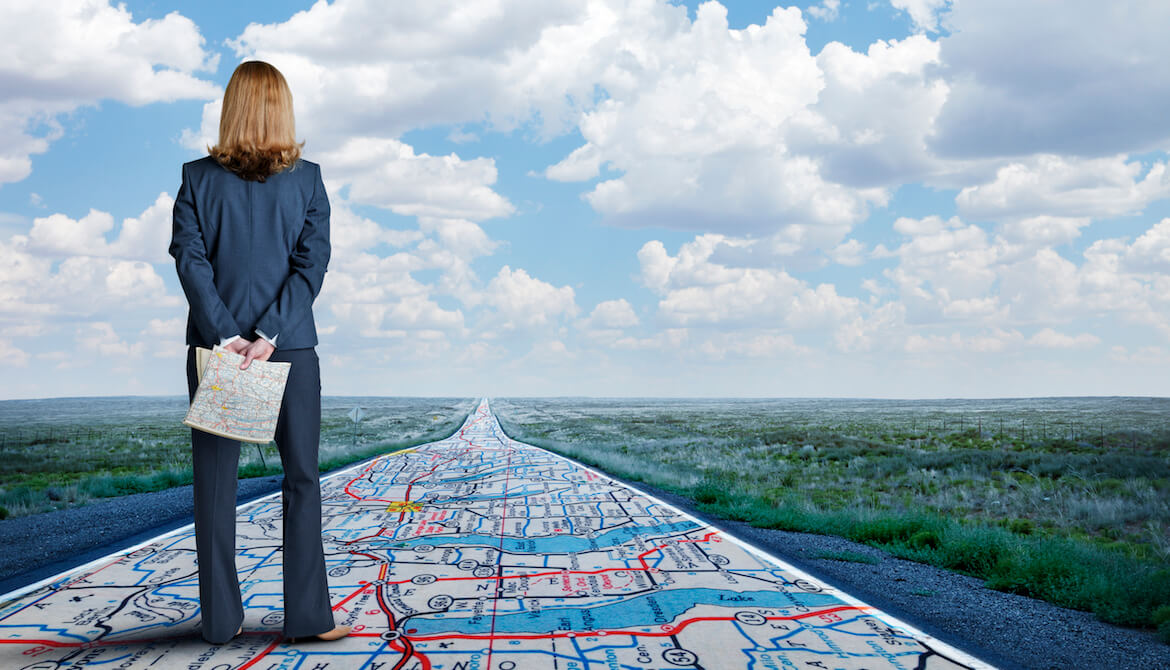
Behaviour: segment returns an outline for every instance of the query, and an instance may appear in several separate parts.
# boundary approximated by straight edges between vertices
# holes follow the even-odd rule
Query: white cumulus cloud
[[[35,0],[7,0],[0,11],[0,92],[0,183],[20,181],[31,171],[31,155],[46,151],[50,143],[61,135],[60,116],[107,99],[134,105],[189,99],[215,98],[219,87],[198,76],[198,72],[214,72],[218,57],[204,48],[204,39],[193,21],[174,11],[162,18],[136,22],[124,5],[112,6],[104,0],[63,0],[59,2],[39,2]]]
[[[171,260],[166,250],[171,236],[173,199],[165,191],[138,217],[124,219],[120,230],[112,242],[107,240],[107,235],[115,227],[112,214],[92,209],[84,216],[76,220],[59,213],[34,219],[32,228],[28,234],[27,250],[35,253],[56,256],[68,256],[75,255],[109,257],[147,261],[152,263],[167,262]]]
[[[513,206],[490,187],[498,179],[494,159],[480,158],[465,160],[454,154],[439,156],[415,153],[412,147],[396,139],[354,136],[335,149],[317,154],[318,160],[328,168],[324,176],[332,183],[349,184],[348,201],[379,206],[401,215],[479,220],[510,215],[514,210]]]
[[[506,264],[488,284],[484,300],[485,304],[493,308],[502,319],[502,327],[506,329],[540,327],[554,324],[562,318],[575,316],[578,311],[573,288],[569,286],[558,287],[529,275],[525,270],[518,268],[514,270]]]
[[[1045,154],[1001,167],[992,182],[964,188],[955,199],[963,217],[988,220],[998,220],[1040,216],[1087,217],[1112,217],[1138,213],[1151,202],[1170,196],[1170,173],[1165,162],[1156,162],[1147,167],[1136,161],[1128,161],[1124,155],[1092,159],[1082,159]]]

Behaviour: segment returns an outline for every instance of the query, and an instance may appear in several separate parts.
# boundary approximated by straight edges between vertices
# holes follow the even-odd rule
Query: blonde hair
[[[263,61],[249,61],[240,64],[233,73],[224,94],[220,120],[218,145],[208,148],[210,155],[223,166],[245,179],[263,182],[269,176],[295,165],[300,156],[302,143],[296,143],[292,95],[284,77],[275,67]]]

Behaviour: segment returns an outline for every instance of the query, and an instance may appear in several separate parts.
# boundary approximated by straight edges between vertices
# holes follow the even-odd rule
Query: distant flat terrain
[[[0,520],[71,507],[91,501],[172,488],[191,483],[191,429],[181,424],[188,406],[187,396],[125,396],[121,397],[63,398],[0,401]],[[322,472],[393,449],[440,439],[458,427],[477,402],[471,398],[326,397],[322,398],[322,429],[319,456]],[[240,477],[249,478],[280,474],[280,458],[274,442],[266,445],[244,444],[240,456]],[[352,417],[355,409],[361,409],[356,425]]]

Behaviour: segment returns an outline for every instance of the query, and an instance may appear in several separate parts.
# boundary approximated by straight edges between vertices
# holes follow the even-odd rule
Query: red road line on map
[[[533,578],[553,576],[576,575],[595,575],[610,572],[656,572],[660,569],[651,567],[646,562],[644,557],[670,545],[664,544],[648,550],[636,557],[644,567],[618,567],[593,570],[556,570],[544,572],[509,575],[496,575],[483,577],[473,576],[451,577],[438,577],[435,582],[458,581],[470,581],[493,580],[498,582],[508,579]],[[674,544],[706,542],[713,536],[718,534],[718,531],[710,531],[703,538],[690,540],[678,540]],[[352,554],[365,556],[374,560],[382,560],[377,557],[363,552],[350,552]],[[386,584],[401,584],[410,583],[410,579],[394,581],[387,581]],[[502,540],[500,549],[502,554]],[[356,593],[348,597],[352,598]]]
[[[367,498],[350,491],[350,487],[359,480],[364,478],[371,468],[378,463],[379,458],[369,464],[360,474],[349,481],[344,488],[344,492],[357,500],[375,502],[399,502],[395,500],[389,500],[374,498]],[[405,499],[409,501],[409,492],[414,482],[434,472],[437,467],[456,459],[467,453],[467,449],[446,461],[439,463],[432,467],[430,471],[421,475],[408,483],[407,493]]]
[[[35,639],[0,639],[0,643],[13,644],[38,644],[53,647],[78,647],[82,645],[92,645],[100,643],[88,642],[62,642],[53,640]]]
[[[119,556],[114,560],[93,571],[78,577],[78,578],[56,589],[58,591],[66,589],[82,580],[86,579],[111,566],[118,563],[129,554],[124,554]]]
[[[343,609],[343,605],[356,596],[372,588],[377,594],[378,602],[382,610],[389,618],[389,628],[394,628],[394,620],[392,612],[383,599],[383,595],[378,587],[372,587],[369,582],[360,583],[359,588],[330,608],[334,611]],[[413,644],[407,639],[408,648],[399,648],[395,641],[389,641],[388,645],[394,650],[404,654],[403,658],[393,667],[401,668],[412,655],[419,660],[423,670],[433,670],[430,661],[423,655],[413,649]],[[379,567],[378,581],[384,580],[388,570],[388,564],[384,563]],[[361,633],[351,632],[349,637],[380,637],[381,633]],[[358,552],[350,552],[353,554],[366,556],[375,560],[381,560],[374,556]],[[402,582],[383,582],[387,584],[396,584]]]
[[[436,582],[489,580],[500,581],[511,579],[572,575],[594,575],[609,572],[626,571],[630,572],[657,571],[657,568],[639,568],[619,567],[617,568],[608,568],[589,571],[579,570],[561,570],[538,573],[497,576],[477,577],[473,576],[459,577],[436,578]],[[410,582],[410,579],[391,582],[385,582],[389,584],[404,584]]]
[[[418,659],[421,665],[422,670],[433,670],[429,658],[414,650],[413,646],[407,639],[409,654],[406,649],[399,649],[397,640],[388,642],[391,649],[404,654],[403,658],[390,670],[401,670],[412,656]],[[369,636],[369,634],[363,634],[360,636]]]
[[[377,502],[396,502],[393,501],[363,497],[350,491],[350,487],[357,481],[365,476],[381,459],[374,460],[357,476],[347,482],[343,490],[348,495],[356,499]],[[409,500],[409,491],[414,482],[432,473],[440,465],[450,462],[467,453],[467,450],[466,450],[442,463],[437,464],[427,473],[425,473],[408,483],[406,500]],[[460,429],[459,438],[471,446],[471,442],[464,437],[464,432],[469,428],[483,419],[485,415],[481,414]],[[400,515],[399,523],[402,521],[402,515]]]
[[[656,572],[660,569],[651,567],[645,562],[644,557],[670,545],[660,545],[638,555],[638,559],[644,567],[618,567],[593,570],[556,570],[544,572],[509,575],[497,575],[482,577],[473,576],[457,577],[438,577],[435,582],[458,581],[477,581],[490,580],[498,582],[508,579],[537,578],[554,576],[583,575],[595,575],[610,572]],[[369,588],[369,583],[363,583],[356,590],[337,604],[333,609],[337,609],[356,596]],[[688,540],[680,540],[675,543],[708,542],[712,536],[717,535],[717,531],[708,532],[702,539]],[[377,561],[382,559],[374,555],[363,552],[349,552],[353,555],[359,555]],[[378,579],[384,579],[388,570],[388,564],[382,563]],[[402,584],[411,583],[410,578],[396,581],[386,581],[385,584]]]
[[[173,641],[175,638],[150,638],[143,640],[126,639],[112,640],[90,640],[78,642],[65,642],[57,640],[35,639],[6,639],[0,638],[0,643],[13,644],[36,644],[49,647],[66,648],[89,648],[105,646],[116,646],[137,643],[147,643],[155,641]],[[276,640],[261,655],[266,654],[278,645],[281,638],[278,634]],[[246,665],[241,666],[239,670],[243,670],[260,658],[256,657]],[[243,633],[244,635],[261,634],[274,634],[261,631],[254,633]]]
[[[416,654],[412,642],[404,636],[399,636],[401,638],[387,641],[387,646],[403,655],[391,670],[401,670],[411,657],[417,655],[421,663],[425,668],[429,668],[429,661],[420,654]],[[389,605],[385,599],[383,584],[379,584],[375,589],[377,602],[382,611],[387,617],[387,630],[394,630],[396,626],[394,615]],[[380,580],[384,575],[386,566],[382,565]]]
[[[498,584],[505,579],[534,578],[557,576],[567,579],[568,575],[585,575],[624,571],[631,572],[656,572],[658,568],[652,568],[645,560],[647,556],[675,544],[706,542],[719,533],[712,530],[699,539],[677,540],[671,543],[658,545],[639,554],[636,559],[642,564],[641,568],[622,567],[593,570],[561,570],[519,575],[495,575],[488,577],[459,577],[439,578],[435,581],[447,581],[492,580]],[[506,449],[509,454],[505,469],[504,495],[497,499],[503,500],[503,512],[501,516],[501,527],[500,544],[498,550],[500,557],[503,553],[504,528],[507,512],[506,501],[508,497],[507,489],[510,479],[510,465],[512,450]],[[466,449],[446,460],[436,463],[426,472],[411,480],[408,484],[404,499],[409,500],[413,484],[432,474],[441,466],[456,460],[469,451]],[[405,655],[395,668],[408,661],[412,653],[418,657],[425,667],[429,669],[429,663],[425,657],[413,651],[413,647],[400,649],[394,640],[388,646]],[[394,581],[383,581],[388,570],[388,564],[382,564],[378,579],[384,584],[401,584],[410,583],[409,579]],[[370,587],[368,583],[362,585],[356,590],[336,605],[335,610]],[[491,630],[486,639],[491,640],[497,639],[494,633],[498,602],[493,600],[493,616]],[[677,630],[681,630],[691,622],[707,620],[727,620],[718,618],[695,618],[681,623]],[[483,418],[482,415],[460,431],[459,437],[471,447],[471,442],[463,434],[466,429]],[[377,557],[363,552],[351,552],[352,554],[364,556],[374,560],[382,560]],[[544,639],[550,637],[561,637],[554,634],[527,638],[520,637],[515,639]],[[385,528],[372,535],[353,540],[349,543],[368,538],[380,536]],[[490,667],[493,648],[489,643],[489,651],[486,666]],[[383,611],[392,617],[384,603],[380,602]],[[400,512],[399,523],[404,519],[406,511]],[[641,635],[662,635],[664,634],[630,633]],[[469,639],[484,639],[479,636],[469,636]],[[350,485],[362,477],[360,476],[351,480]],[[839,610],[826,610],[818,613],[826,613]],[[375,634],[356,634],[360,636],[372,636]],[[381,592],[378,588],[378,597],[381,602]],[[417,639],[444,639],[443,638],[419,638]],[[502,636],[498,639],[505,639],[509,636]],[[354,494],[348,491],[347,483],[347,493]]]
[[[513,452],[509,449],[507,462],[505,466],[505,481],[503,487],[504,495],[503,506],[500,522],[500,540],[497,555],[499,562],[500,579],[503,577],[503,547],[505,535],[505,527],[507,512],[507,491],[510,475],[510,464]],[[499,598],[498,592],[493,600],[493,609],[491,627],[489,635],[489,643],[488,656],[484,668],[492,668],[491,661],[493,649],[494,632],[496,621]]]
[[[48,647],[67,648],[92,648],[96,647],[126,645],[132,640],[104,640],[77,642],[63,642],[51,640],[30,639],[26,640],[10,639],[0,639],[0,643],[19,644],[37,644]],[[256,664],[280,644],[282,636],[276,635],[275,639],[262,651],[255,657],[249,660],[238,668],[238,670],[246,670]],[[152,640],[140,640],[139,642],[149,642]],[[429,665],[425,667],[429,670]]]
[[[436,464],[428,471],[419,475],[408,483],[404,496],[404,501],[410,501],[410,495],[414,483],[433,474],[437,468],[458,459],[469,452],[470,448],[467,448],[447,460]],[[398,521],[401,524],[407,512],[404,508],[400,513]],[[469,447],[470,447],[470,441],[468,441]]]
[[[384,527],[381,527],[378,532],[372,535],[368,535],[359,537],[352,540],[346,541],[345,544],[351,544],[355,542],[359,542],[368,539],[377,537],[381,535],[388,528]]]
[[[637,557],[644,567],[643,570],[651,570],[650,566],[645,562],[645,556],[672,545],[668,544],[663,544],[646,551],[638,555]],[[717,535],[719,531],[710,531],[700,539],[694,540],[690,539],[674,541],[674,544],[708,542],[712,536]]]
[[[381,461],[381,458],[371,461],[370,463],[366,468],[362,470],[362,473],[347,482],[343,490],[348,495],[358,500],[362,500],[362,497],[350,491],[350,486],[355,482],[362,478],[376,465]]]
[[[344,492],[354,498],[360,500],[366,500],[365,498],[350,491],[350,486],[355,482],[364,477],[374,466],[378,464],[381,458],[372,461],[360,474],[349,481],[344,488]],[[460,429],[459,438],[470,444],[470,441],[466,440],[463,435],[466,430],[477,422],[482,419],[482,415],[475,419],[469,424],[467,424]],[[393,502],[391,501],[381,501],[384,502]]]
[[[240,666],[239,670],[245,670],[253,666],[277,647],[281,643],[282,636],[279,636],[271,642],[267,648],[260,652],[257,656]]]
[[[392,670],[401,670],[412,656],[418,656],[420,662],[426,669],[430,668],[429,660],[414,651],[413,644],[406,636],[401,636],[402,644],[397,639],[388,641],[387,646],[403,655],[401,659],[393,666]],[[384,596],[383,583],[375,587],[376,598],[381,610],[387,617],[387,630],[394,630],[396,626],[394,615]],[[388,566],[383,563],[379,575],[379,580],[384,578]]]
[[[332,609],[335,611],[341,608],[341,606],[364,591],[365,589],[369,588],[369,583],[363,583],[356,590],[333,606]]]
[[[611,635],[645,637],[668,637],[679,633],[692,623],[712,621],[736,621],[735,617],[695,617],[681,621],[677,626],[663,625],[661,631],[631,631],[618,629],[600,630],[584,632],[568,631],[559,633],[539,634],[498,634],[490,633],[486,635],[466,634],[412,635],[412,640],[429,641],[452,639],[485,640],[539,640],[557,638],[591,637]],[[841,606],[789,616],[778,616],[764,617],[768,620],[794,620],[843,611],[866,611],[874,609],[867,606]]]
[[[364,591],[372,586],[367,582],[361,582],[356,590],[333,606],[331,610],[335,611],[341,609],[344,604]],[[379,580],[384,579],[388,569],[388,565],[383,563],[380,568],[378,578]],[[381,560],[367,554],[361,554],[377,560]]]

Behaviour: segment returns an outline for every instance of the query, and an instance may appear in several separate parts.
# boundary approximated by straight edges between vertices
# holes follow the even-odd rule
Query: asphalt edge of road
[[[0,609],[14,599],[80,571],[114,553],[128,553],[140,547],[193,526],[193,515],[188,512],[175,518],[109,541],[96,543],[79,552],[0,579]],[[238,486],[246,490],[238,492],[236,504],[237,514],[244,507],[280,494],[284,475],[267,475],[265,476],[238,480]],[[320,475],[322,481],[366,465],[378,459],[422,445],[416,445],[372,456],[366,459],[330,470]],[[190,498],[191,484],[138,495],[148,496],[160,494],[177,495]],[[124,496],[92,504],[113,506],[123,503],[127,497]],[[436,441],[449,439],[449,435]],[[459,431],[457,427],[452,435]]]

